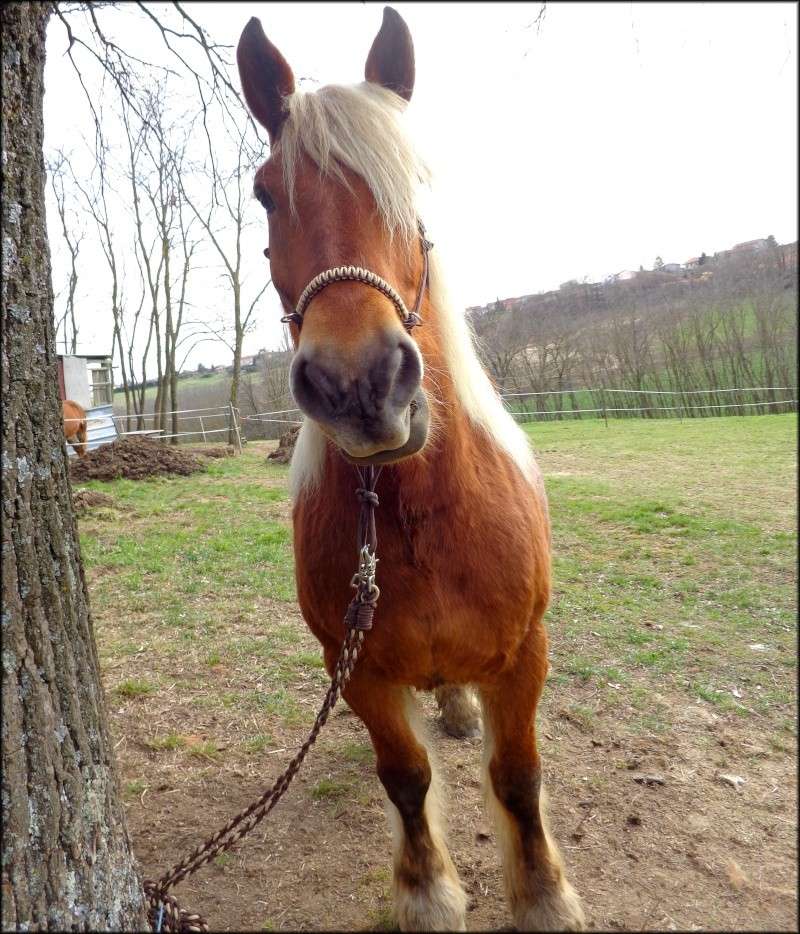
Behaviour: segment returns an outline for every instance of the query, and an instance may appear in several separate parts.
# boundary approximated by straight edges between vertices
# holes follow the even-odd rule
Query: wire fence
[[[735,387],[694,390],[662,390],[611,388],[590,388],[534,391],[522,393],[505,393],[500,396],[512,415],[519,421],[577,418],[624,418],[628,417],[655,418],[671,417],[684,418],[706,417],[713,414],[726,415],[765,414],[776,411],[797,411],[796,391],[794,387]]]
[[[147,436],[163,441],[176,439],[176,443],[187,443],[192,441],[233,443],[234,447],[241,453],[243,446],[240,411],[236,406],[229,405],[180,410],[172,410],[165,413],[146,413],[130,415],[112,415],[119,437]],[[173,428],[173,420],[179,429],[176,433],[157,426],[164,414],[168,427]],[[144,428],[129,429],[131,423],[146,425]],[[147,427],[148,421],[151,427]]]
[[[791,387],[736,387],[717,389],[674,390],[635,390],[620,388],[589,388],[502,393],[501,398],[509,411],[520,422],[538,419],[590,418],[624,418],[628,417],[661,418],[668,417],[689,418],[713,415],[764,414],[774,411],[796,411],[795,389]],[[302,423],[301,409],[293,408],[241,416],[242,424],[253,423],[280,425],[279,432]],[[782,394],[783,398],[775,398],[776,394]]]
[[[295,426],[302,424],[302,414],[299,408],[288,409],[269,412],[257,413],[250,415],[241,416],[242,422],[255,422],[265,424],[282,424]],[[285,416],[297,413],[298,418],[294,419],[285,418],[276,418],[271,416]]]
[[[517,421],[593,418],[607,421],[611,418],[694,418],[712,415],[737,415],[797,411],[796,387],[744,387],[694,390],[655,390],[615,388],[587,388],[505,393],[500,395],[506,407]],[[239,453],[247,441],[247,425],[272,426],[276,435],[303,423],[299,407],[242,415],[240,409],[229,405],[179,410],[166,412],[167,425],[172,428],[174,415],[179,430],[175,432],[155,427],[160,416],[155,413],[136,415],[112,415],[119,436],[149,436],[162,441],[191,442],[232,442]],[[146,427],[127,430],[132,422]],[[263,429],[259,428],[259,437],[264,438]]]

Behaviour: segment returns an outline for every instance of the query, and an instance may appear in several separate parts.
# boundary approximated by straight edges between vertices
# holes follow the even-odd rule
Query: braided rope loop
[[[355,281],[364,283],[378,290],[393,302],[400,317],[404,324],[408,323],[410,315],[403,300],[397,291],[387,282],[375,273],[362,267],[350,266],[338,266],[324,271],[311,280],[303,291],[297,303],[295,314],[302,318],[311,300],[330,284],[339,281]]]

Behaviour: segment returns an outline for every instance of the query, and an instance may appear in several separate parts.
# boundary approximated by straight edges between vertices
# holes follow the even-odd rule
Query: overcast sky
[[[466,305],[551,289],[571,278],[597,280],[624,269],[651,268],[656,255],[671,263],[772,233],[780,242],[797,240],[797,6],[793,3],[625,3],[549,4],[538,30],[534,24],[540,4],[457,4],[395,3],[414,37],[418,76],[407,119],[434,171],[437,213],[448,219],[432,236],[446,236],[448,253],[462,258],[451,270]],[[235,45],[246,20],[255,14],[298,76],[324,83],[362,81],[365,57],[380,23],[383,3],[185,4],[217,41]],[[75,80],[66,64],[63,28],[53,19],[49,30],[45,104],[46,145],[67,145],[81,128]],[[83,350],[108,348],[111,334],[106,288],[85,269],[79,286]],[[272,292],[265,300],[258,327],[245,341],[245,354],[279,344],[278,302]],[[256,278],[267,274],[260,251],[266,243],[266,227],[253,238],[245,258]],[[189,362],[228,363],[230,354],[224,346],[205,344]],[[253,201],[253,221],[262,223],[263,210]],[[65,274],[56,246],[55,276]],[[152,29],[142,22],[142,34],[157,42]]]

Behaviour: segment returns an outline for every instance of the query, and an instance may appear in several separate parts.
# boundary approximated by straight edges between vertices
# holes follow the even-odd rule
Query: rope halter
[[[425,229],[422,223],[418,222],[423,259],[423,271],[419,288],[413,310],[409,311],[398,291],[379,275],[367,269],[357,266],[339,266],[327,269],[317,275],[306,285],[297,302],[294,311],[281,318],[283,323],[293,323],[300,329],[303,323],[305,313],[312,300],[329,285],[338,281],[354,281],[363,283],[379,291],[392,302],[404,326],[409,332],[417,325],[423,323],[419,313],[428,279],[428,253],[433,245],[425,236]]]

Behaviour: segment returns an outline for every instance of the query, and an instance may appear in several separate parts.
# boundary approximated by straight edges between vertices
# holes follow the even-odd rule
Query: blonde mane
[[[349,188],[341,166],[346,166],[367,182],[390,237],[397,235],[407,244],[417,235],[416,194],[419,185],[429,182],[430,172],[409,141],[400,119],[407,105],[404,99],[376,84],[364,82],[355,86],[326,86],[315,92],[297,92],[284,100],[287,113],[276,148],[281,154],[285,184],[292,210],[295,177],[299,155],[304,150],[319,167],[322,173],[330,175]]]
[[[401,121],[407,102],[372,82],[353,86],[327,86],[314,93],[297,92],[285,100],[288,117],[282,128],[279,144],[286,186],[291,204],[298,157],[304,150],[323,171],[348,185],[341,166],[346,166],[366,181],[390,236],[397,236],[408,245],[417,235],[419,188],[430,181],[430,171],[409,140]],[[431,302],[437,310],[437,328],[441,336],[442,351],[457,396],[471,420],[508,453],[526,477],[536,485],[542,483],[529,441],[503,404],[480,363],[465,315],[449,297],[437,246],[430,254],[429,283]],[[292,460],[290,480],[293,496],[320,483],[327,438],[315,423],[307,418],[303,423]],[[432,239],[436,242],[436,232],[429,230]]]

